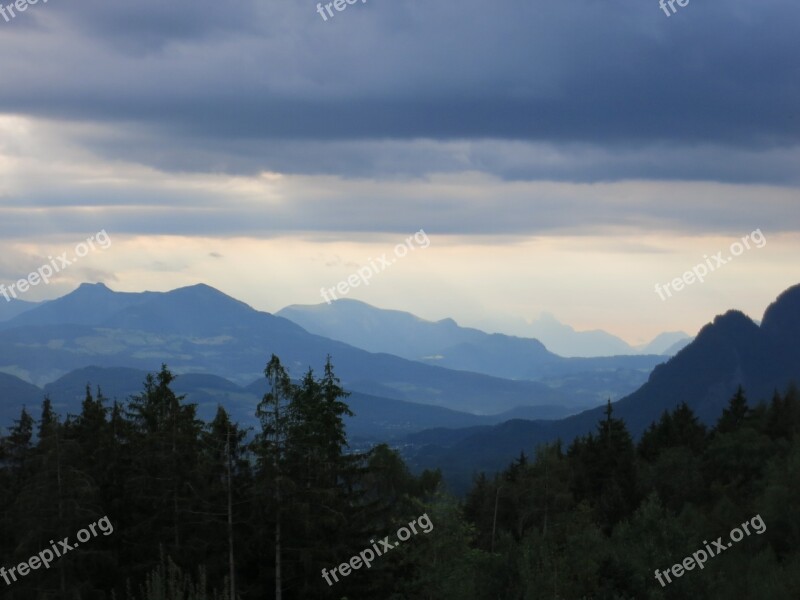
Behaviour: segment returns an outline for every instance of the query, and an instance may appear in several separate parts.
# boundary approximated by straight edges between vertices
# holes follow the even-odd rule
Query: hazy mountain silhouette
[[[6,373],[0,373],[0,418],[2,418],[2,426],[4,427],[12,425],[12,420],[18,418],[22,406],[26,406],[32,410],[36,409],[43,399],[42,390],[37,387],[14,376]]]
[[[666,410],[671,410],[684,400],[703,422],[714,423],[738,386],[742,385],[751,403],[760,400],[768,401],[775,389],[782,389],[800,379],[800,285],[785,290],[766,310],[760,327],[740,311],[732,310],[716,318],[701,330],[694,341],[667,362],[656,367],[645,384],[633,393],[613,404],[614,416],[624,419],[631,433],[637,436]],[[465,436],[455,431],[439,436],[439,443],[425,446],[415,458],[418,465],[449,466],[454,476],[463,478],[476,469],[494,470],[503,467],[522,450],[532,452],[538,443],[560,439],[566,443],[593,430],[603,414],[603,408],[599,407],[560,420],[550,421],[513,420],[493,427],[483,428]],[[408,438],[411,443],[426,444],[426,432]]]
[[[326,356],[331,353],[338,375],[349,390],[391,398],[428,404],[481,414],[497,414],[520,406],[552,405],[580,407],[596,403],[586,397],[575,399],[538,382],[516,381],[431,366],[385,354],[375,354],[310,333],[286,319],[261,312],[206,285],[196,285],[167,292],[117,293],[102,285],[82,285],[72,293],[32,309],[0,325],[0,362],[6,372],[16,373],[32,383],[44,385],[69,372],[89,366],[122,367],[154,371],[165,361],[176,373],[213,373],[243,386],[262,376],[263,368],[272,353],[278,354],[293,376],[299,376],[310,366],[320,372]]]
[[[635,348],[643,354],[650,354],[674,356],[681,349],[690,343],[694,339],[684,332],[680,331],[676,332],[665,332],[658,335],[649,343]]]
[[[6,300],[4,297],[0,296],[0,322],[9,320],[29,310],[36,307],[39,303],[25,301],[11,298],[10,300]]]
[[[539,317],[524,326],[523,332],[542,341],[550,350],[562,356],[569,357],[590,357],[635,354],[635,350],[622,339],[602,330],[578,331],[566,324],[560,323],[552,313],[542,312]]]
[[[141,302],[144,298],[152,296],[153,292],[134,293],[114,292],[101,283],[93,284],[83,283],[73,292],[54,300],[42,303],[5,322],[0,324],[0,329],[29,325],[37,326],[55,324],[99,325],[106,319],[120,310],[137,303]]]
[[[341,299],[330,304],[304,305],[291,305],[275,313],[296,323],[312,333],[335,339],[372,352],[385,352],[413,360],[421,360],[457,344],[481,341],[487,334],[477,329],[461,327],[451,318],[435,322],[425,320],[405,311],[381,309],[360,301],[351,299]],[[536,341],[537,349],[543,356],[549,354],[541,344]]]
[[[510,379],[526,379],[542,381],[589,406],[600,404],[606,396],[618,398],[638,388],[655,365],[666,360],[661,356],[623,356],[588,358],[564,358],[549,351],[539,340],[498,334],[491,334],[472,328],[461,327],[450,318],[432,323],[407,312],[381,309],[356,300],[343,299],[330,304],[289,306],[276,313],[294,321],[309,331],[371,351],[391,353],[402,357],[448,368],[474,372]]]
[[[521,328],[524,333],[540,340],[551,351],[565,357],[592,357],[640,354],[673,355],[672,347],[690,336],[683,332],[666,332],[660,334],[650,342],[641,346],[633,347],[620,338],[602,330],[577,331],[572,327],[559,321],[550,313],[544,312],[535,320],[526,324]]]
[[[559,418],[568,414],[568,409],[556,406],[526,407],[492,416],[480,416],[445,408],[409,402],[354,392],[346,399],[355,416],[345,418],[351,442],[356,444],[389,441],[432,427],[457,428],[496,424],[520,414],[533,418]],[[45,395],[49,397],[55,410],[63,416],[79,414],[88,384],[94,395],[99,388],[107,400],[106,406],[110,408],[115,400],[122,401],[141,393],[147,372],[142,370],[122,367],[114,368],[87,367],[73,371],[46,385],[43,389],[32,385],[14,376],[0,373],[0,422],[6,427],[18,418],[23,405],[34,418],[38,418]],[[255,415],[256,406],[267,390],[266,378],[262,378],[244,387],[216,375],[187,373],[178,376],[171,387],[178,395],[186,395],[187,401],[197,404],[199,416],[206,420],[213,420],[218,405],[224,406],[233,419],[245,426],[258,427]]]
[[[665,350],[662,354],[666,356],[673,356],[677,354],[681,350],[692,342],[694,338],[688,337],[678,341]]]

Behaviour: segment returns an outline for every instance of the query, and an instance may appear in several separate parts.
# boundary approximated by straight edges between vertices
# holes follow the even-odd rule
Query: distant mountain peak
[[[732,309],[725,312],[724,314],[716,316],[713,321],[713,325],[719,327],[748,327],[746,328],[758,327],[750,317],[740,310]]]
[[[203,283],[199,283],[178,288],[166,292],[154,293],[151,299],[151,303],[192,303],[191,307],[205,306],[208,310],[215,311],[233,309],[239,311],[239,314],[246,313],[257,313],[256,309],[244,302],[218,289]]]
[[[187,295],[191,295],[203,297],[226,298],[241,303],[241,302],[218,289],[203,283],[198,283],[191,285],[177,288],[164,293],[164,295],[182,296]]]
[[[693,343],[688,345],[687,348],[714,347],[720,344],[727,347],[734,342],[738,344],[752,343],[759,334],[759,326],[750,318],[740,310],[729,310],[723,314],[718,315],[709,323],[704,326],[698,333]]]
[[[800,312],[800,283],[789,288],[779,295],[777,299],[768,306],[764,314],[761,324],[762,329],[770,335],[789,335],[797,338],[800,334],[800,323],[796,317]]]
[[[88,289],[101,289],[111,291],[104,283],[100,282],[92,283],[88,282],[84,282],[79,285],[78,290],[83,288]]]
[[[453,319],[448,317],[437,321],[438,324],[444,325],[450,327],[458,327],[458,326],[457,322]]]
[[[661,333],[648,343],[636,346],[636,349],[643,354],[673,355],[691,342],[693,338],[683,331],[671,331]]]
[[[73,292],[74,293],[78,292],[81,293],[96,293],[111,294],[116,293],[101,282],[94,283],[84,282],[79,285]]]
[[[356,305],[363,306],[371,308],[376,308],[376,307],[364,301],[352,298],[340,298],[333,301],[335,303],[339,303],[345,305],[347,304],[352,305]],[[321,302],[318,306],[324,306]]]
[[[523,330],[523,334],[527,337],[533,337],[544,343],[548,350],[562,356],[580,356],[591,357],[636,354],[635,350],[621,338],[601,330],[578,331],[569,325],[561,322],[550,312],[542,311],[538,317],[528,322]]]
[[[207,284],[203,283],[197,283],[192,285],[184,286],[171,291],[189,290],[193,290],[200,291],[209,292],[224,293],[219,290]]]

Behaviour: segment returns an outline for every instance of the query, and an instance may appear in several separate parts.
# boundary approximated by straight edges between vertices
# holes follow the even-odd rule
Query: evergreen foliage
[[[88,387],[79,415],[60,416],[46,397],[37,422],[25,409],[0,438],[0,566],[13,567],[46,547],[107,515],[114,527],[113,535],[95,537],[45,569],[34,570],[9,586],[0,580],[4,600],[151,600],[374,599],[381,600],[474,599],[797,598],[800,588],[800,430],[800,395],[795,387],[774,394],[769,404],[751,405],[740,388],[711,430],[701,425],[686,402],[665,413],[635,442],[609,405],[595,432],[571,442],[565,452],[560,442],[540,446],[534,456],[519,455],[499,474],[476,473],[472,490],[461,500],[445,494],[440,472],[412,473],[398,452],[383,444],[361,454],[349,449],[342,417],[351,413],[329,357],[319,378],[311,370],[294,379],[274,355],[265,368],[269,391],[255,410],[260,426],[255,432],[240,427],[221,406],[209,424],[197,418],[196,406],[171,390],[175,377],[165,365],[144,382],[142,393],[124,402],[111,402]],[[768,528],[763,535],[751,535],[709,563],[662,588],[652,574],[667,568],[759,513]],[[435,527],[429,534],[419,533],[386,555],[329,587],[320,571],[336,567],[425,512]]]

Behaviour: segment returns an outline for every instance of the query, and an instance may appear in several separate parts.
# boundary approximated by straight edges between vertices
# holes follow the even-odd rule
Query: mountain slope
[[[341,341],[368,351],[388,353],[412,360],[420,360],[438,353],[444,348],[460,344],[480,341],[487,334],[476,329],[459,327],[453,319],[445,319],[437,322],[427,321],[407,312],[377,308],[360,301],[349,299],[341,299],[330,304],[308,305],[290,305],[275,314],[288,319],[312,333]],[[548,352],[542,347],[542,352]]]
[[[552,352],[565,357],[592,357],[637,354],[636,350],[620,338],[601,330],[577,331],[570,326],[560,322],[551,313],[542,313],[537,319],[527,324],[522,330],[528,335],[542,341]]]
[[[79,414],[88,384],[94,396],[99,388],[107,400],[106,406],[110,407],[115,400],[124,401],[142,392],[147,372],[139,369],[87,367],[69,373],[41,389],[11,375],[0,373],[0,427],[10,427],[24,405],[36,420],[39,416],[43,399],[46,395],[51,399],[54,409],[64,417]],[[354,392],[346,400],[355,416],[345,418],[350,443],[355,447],[396,440],[414,432],[433,427],[460,428],[496,424],[511,417],[509,413],[491,416],[480,416],[449,409]],[[243,388],[224,378],[207,374],[184,374],[177,377],[172,386],[177,395],[186,395],[186,401],[198,405],[198,415],[208,421],[212,420],[219,405],[224,406],[232,418],[246,427],[257,428],[256,407],[267,390],[266,378],[262,378]],[[556,418],[565,416],[565,408],[545,405],[545,407],[525,407],[522,411],[532,418]]]
[[[684,332],[680,331],[676,332],[665,332],[660,334],[649,343],[637,348],[642,354],[675,355],[681,349],[690,343],[692,340],[690,336]]]
[[[0,322],[7,321],[13,318],[38,306],[39,303],[30,302],[17,299],[6,300],[4,297],[0,296]]]
[[[21,409],[24,405],[33,416],[37,415],[38,407],[43,399],[43,393],[41,389],[15,376],[0,372],[0,429],[13,426],[13,420],[19,417]]]
[[[355,300],[343,299],[332,303],[308,306],[293,305],[276,313],[291,319],[313,333],[326,336],[371,351],[392,353],[410,359],[451,369],[475,372],[507,379],[524,379],[542,382],[557,388],[583,406],[598,405],[608,396],[619,398],[640,386],[654,366],[665,359],[661,356],[623,356],[592,358],[565,358],[552,353],[539,340],[499,334],[489,334],[476,329],[460,327],[451,318],[436,322],[426,321],[406,312],[380,309]],[[604,382],[599,389],[596,384],[599,378]]]
[[[717,317],[700,331],[695,340],[666,363],[656,367],[645,384],[638,390],[613,404],[615,417],[624,419],[631,433],[637,436],[666,410],[671,410],[684,401],[692,408],[701,420],[709,424],[715,422],[738,386],[742,384],[751,403],[769,399],[774,389],[782,389],[794,381],[800,383],[800,284],[784,292],[766,310],[761,327],[741,312],[733,310]],[[604,408],[599,407],[561,420],[551,421],[510,421],[465,437],[449,447],[429,444],[421,448],[414,435],[408,441],[420,449],[414,460],[417,466],[450,465],[455,473],[462,476],[474,469],[502,469],[521,449],[531,453],[538,443],[560,439],[567,444],[576,437],[594,430]],[[424,432],[419,435],[424,440]]]
[[[176,373],[213,373],[243,385],[259,377],[272,352],[278,355],[293,376],[301,376],[310,365],[320,372],[327,354],[331,355],[339,377],[349,390],[401,400],[429,404],[477,414],[496,414],[522,406],[546,405],[581,406],[579,402],[541,383],[509,380],[422,364],[386,354],[374,354],[307,332],[289,320],[256,310],[208,286],[198,285],[162,293],[118,294],[103,286],[82,286],[70,294],[10,320],[0,332],[0,371],[11,372],[42,386],[69,372],[86,366],[123,367],[154,371],[165,361]]]
[[[153,292],[133,293],[114,292],[101,283],[95,284],[83,283],[73,292],[57,299],[43,303],[5,322],[0,322],[0,329],[5,329],[29,325],[71,324],[84,325],[97,325],[114,313],[133,304],[141,302]]]

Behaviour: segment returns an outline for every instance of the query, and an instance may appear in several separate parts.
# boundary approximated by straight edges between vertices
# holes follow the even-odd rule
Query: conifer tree
[[[122,432],[130,436],[126,443],[137,446],[139,450],[131,455],[131,475],[125,483],[127,492],[132,499],[133,511],[130,528],[132,534],[148,531],[166,545],[168,553],[176,559],[187,563],[200,558],[199,553],[192,543],[199,532],[191,524],[197,502],[199,442],[201,423],[196,417],[196,404],[184,403],[184,396],[177,396],[170,387],[175,377],[163,364],[161,369],[155,377],[148,375],[142,393],[132,398],[127,407],[127,414],[132,423]],[[151,556],[157,556],[158,546],[151,542],[137,549]]]
[[[716,427],[716,432],[721,433],[730,433],[739,429],[743,426],[750,412],[742,386],[739,385],[736,392],[729,402],[728,406],[723,410],[722,415],[718,421]]]
[[[296,390],[278,357],[273,354],[264,371],[270,386],[270,391],[266,393],[257,407],[256,414],[261,424],[261,431],[258,435],[255,448],[258,455],[260,479],[265,488],[271,488],[271,503],[264,505],[271,508],[274,519],[274,591],[276,600],[282,600],[283,589],[282,570],[283,566],[282,531],[285,463],[287,448],[287,441],[294,417],[294,407],[292,403]]]

